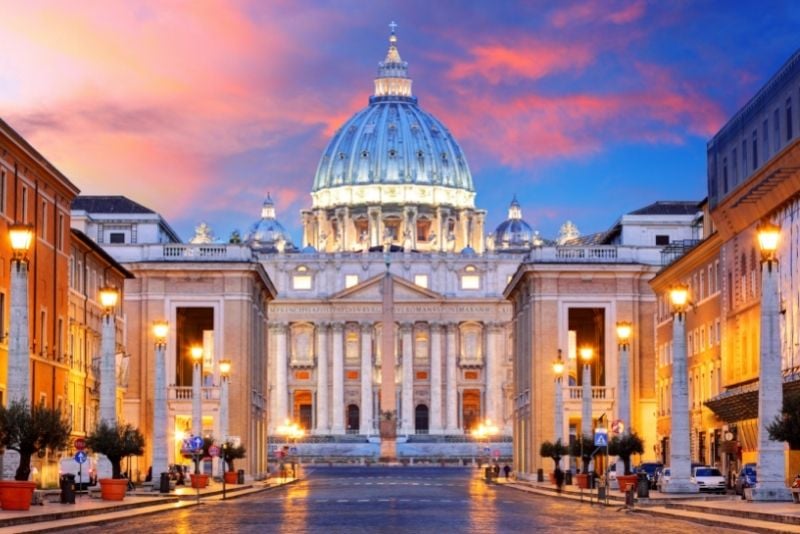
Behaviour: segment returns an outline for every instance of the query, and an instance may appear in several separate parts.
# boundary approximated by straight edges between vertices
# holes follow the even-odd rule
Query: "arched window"
[[[346,432],[350,434],[358,434],[360,426],[360,411],[359,406],[354,404],[347,405],[347,427]]]

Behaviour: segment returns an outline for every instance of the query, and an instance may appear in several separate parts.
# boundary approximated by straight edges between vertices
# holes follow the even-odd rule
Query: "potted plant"
[[[635,485],[637,481],[637,476],[631,474],[630,467],[630,457],[634,454],[642,454],[644,451],[642,439],[634,432],[629,433],[619,436],[615,436],[609,441],[608,454],[618,456],[623,462],[624,469],[623,473],[617,473],[617,479],[620,491],[624,493],[631,486]]]
[[[13,481],[0,481],[0,506],[6,510],[29,510],[36,483],[28,481],[31,470],[31,459],[35,453],[43,453],[48,449],[55,451],[63,449],[67,446],[72,426],[59,410],[48,408],[43,404],[31,407],[25,399],[18,401],[12,401],[8,407],[0,406],[0,444],[3,448],[16,451],[19,455],[19,464]]]
[[[234,467],[234,461],[236,460],[245,458],[246,450],[243,445],[235,446],[232,442],[228,441],[223,445],[224,459],[227,469],[223,474],[226,484],[234,484],[238,483],[238,474]]]
[[[214,443],[214,439],[210,437],[203,437],[203,442],[202,449],[191,455],[195,468],[194,473],[190,474],[191,486],[193,488],[201,489],[207,487],[209,482],[209,475],[200,471],[200,462],[210,457],[210,448]]]
[[[581,458],[581,473],[576,475],[577,485],[584,490],[590,488],[589,461],[590,463],[592,453],[595,448],[593,440],[590,436],[580,435],[570,442],[569,450],[571,456]]]
[[[110,425],[105,421],[101,421],[94,431],[87,436],[86,441],[87,447],[97,453],[105,455],[111,464],[112,468],[112,479],[100,479],[102,500],[123,500],[127,488],[128,479],[121,477],[121,463],[123,458],[132,455],[142,455],[144,451],[144,437],[138,429],[129,424],[122,424]]]
[[[561,440],[559,439],[554,443],[547,441],[543,442],[540,447],[540,455],[544,458],[551,458],[554,462],[554,469],[559,466],[560,461],[562,457],[568,454],[568,450],[566,446],[562,444]],[[556,484],[555,473],[554,471],[550,473],[550,483]]]
[[[786,467],[786,480],[787,486],[791,485],[795,478],[795,474],[800,473],[800,396],[793,395],[785,398],[782,409],[782,414],[776,417],[773,421],[767,428],[770,439],[777,441],[786,441],[789,447],[788,464]]]

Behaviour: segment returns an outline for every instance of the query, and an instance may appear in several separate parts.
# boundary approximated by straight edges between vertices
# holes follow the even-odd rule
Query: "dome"
[[[473,208],[475,195],[472,177],[463,151],[447,128],[431,114],[421,109],[411,91],[411,80],[408,76],[407,63],[402,60],[397,49],[397,37],[392,29],[387,56],[379,65],[374,94],[370,97],[368,106],[355,114],[335,134],[324,151],[318,166],[312,190],[314,208],[325,208],[357,204],[402,204],[406,203],[455,206],[461,208]]]
[[[257,251],[272,252],[276,251],[280,252],[295,248],[292,244],[290,235],[282,225],[276,219],[274,204],[269,194],[268,195],[262,206],[261,219],[252,226],[245,239],[245,243]]]
[[[520,205],[514,196],[509,208],[508,218],[497,227],[494,234],[494,238],[495,246],[498,251],[511,250],[530,249],[535,243],[535,234],[529,224],[522,219],[522,214]]]

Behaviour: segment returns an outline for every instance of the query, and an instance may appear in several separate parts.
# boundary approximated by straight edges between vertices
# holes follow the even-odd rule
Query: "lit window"
[[[476,270],[476,268],[474,266],[470,265],[465,268],[466,273],[467,272],[475,272]]]
[[[418,286],[425,288],[428,288],[428,275],[422,274],[417,274],[414,278],[414,283]]]
[[[477,275],[463,275],[461,278],[461,289],[468,290],[475,290],[480,289],[480,277]]]
[[[312,279],[310,275],[293,275],[293,289],[298,290],[310,290],[312,286]]]
[[[359,283],[359,279],[358,275],[350,274],[349,274],[345,276],[345,286],[346,288],[350,288],[358,284]]]
[[[307,272],[307,270],[308,270],[306,266],[300,265],[302,266],[298,266],[296,270],[299,272]]]

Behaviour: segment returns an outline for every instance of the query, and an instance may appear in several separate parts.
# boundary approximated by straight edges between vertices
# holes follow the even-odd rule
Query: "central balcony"
[[[598,414],[604,412],[611,414],[615,403],[615,388],[603,386],[594,386],[591,388],[592,406],[592,412]],[[564,403],[565,411],[580,414],[582,405],[583,395],[583,388],[580,386],[570,386],[564,388]]]

